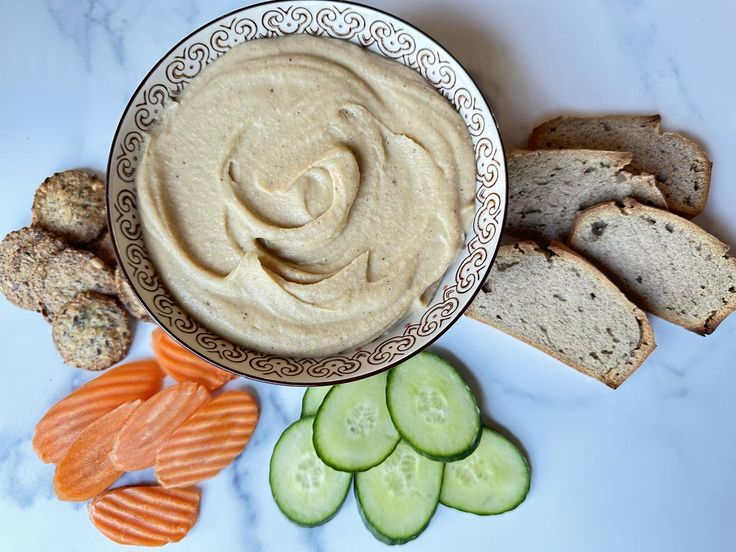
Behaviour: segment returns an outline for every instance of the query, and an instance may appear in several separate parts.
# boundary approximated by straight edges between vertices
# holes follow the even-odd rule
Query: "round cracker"
[[[142,304],[132,289],[128,281],[123,275],[120,267],[117,267],[114,274],[115,282],[118,292],[118,298],[122,304],[131,315],[140,320],[148,322],[153,322],[147,311]]]
[[[70,170],[55,174],[44,181],[35,192],[32,210],[32,223],[55,233],[73,244],[82,244],[90,242],[100,235],[106,224],[106,214],[103,182],[95,176],[80,170]]]
[[[59,311],[53,321],[52,334],[55,345],[65,363],[76,367],[94,371],[105,369],[126,357],[131,343],[131,331],[126,311],[114,298],[92,292],[84,292],[77,295]]]
[[[109,231],[106,228],[101,235],[95,240],[86,245],[85,249],[92,252],[109,266],[114,269],[117,265],[117,260]]]
[[[50,257],[62,251],[66,246],[63,240],[43,229],[32,227],[25,227],[7,234],[0,244],[0,290],[10,302],[22,308],[30,310],[40,310],[38,294],[32,285],[35,275],[44,262]]]
[[[32,283],[42,306],[42,311],[47,318],[52,318],[63,306],[74,298],[80,292],[91,291],[108,295],[115,295],[117,291],[112,270],[100,259],[91,252],[72,248],[68,248],[56,254],[49,257],[37,271]]]

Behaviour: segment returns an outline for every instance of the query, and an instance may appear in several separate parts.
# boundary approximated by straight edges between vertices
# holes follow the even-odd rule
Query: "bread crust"
[[[731,267],[734,286],[736,286],[736,257],[728,255],[730,247],[690,221],[673,213],[643,205],[630,197],[620,202],[606,202],[581,211],[576,216],[569,235],[568,244],[574,251],[574,240],[582,237],[583,228],[587,217],[596,217],[603,213],[607,214],[619,212],[627,216],[644,213],[652,217],[657,217],[666,223],[671,223],[685,228],[702,239],[705,246],[710,247],[714,255],[725,258]],[[692,324],[683,319],[669,312],[661,312],[653,313],[659,317],[701,335],[711,334],[726,317],[736,310],[736,292],[732,292],[728,301],[700,323]],[[624,291],[630,294],[632,290],[626,289]]]
[[[554,239],[565,240],[575,212],[603,201],[621,200],[630,194],[649,204],[666,208],[665,197],[659,189],[653,176],[633,174],[626,169],[633,157],[630,152],[583,149],[557,149],[523,150],[515,149],[507,153],[507,169],[516,173],[509,177],[510,205],[504,230],[507,234],[544,243]],[[541,181],[539,172],[550,171],[542,176],[545,180]],[[556,194],[560,199],[553,202]]]
[[[640,328],[640,340],[631,357],[631,362],[623,369],[615,372],[612,370],[603,374],[592,373],[582,364],[575,359],[567,357],[544,344],[534,341],[520,333],[515,332],[507,327],[496,324],[494,320],[485,317],[476,312],[471,303],[465,314],[469,317],[491,326],[540,350],[582,373],[595,378],[614,389],[620,386],[644,361],[656,347],[653,331],[644,312],[630,302],[622,292],[599,270],[589,262],[562,243],[554,241],[545,249],[534,241],[525,240],[513,244],[501,246],[497,259],[501,258],[504,252],[516,249],[525,254],[543,254],[547,256],[554,255],[576,264],[580,269],[591,272],[601,283],[620,296],[623,301],[628,304],[636,318]]]
[[[653,131],[654,136],[669,138],[693,150],[695,156],[703,167],[703,175],[695,202],[689,205],[685,202],[669,203],[669,208],[688,218],[692,218],[701,212],[705,207],[709,193],[712,174],[712,163],[704,147],[698,142],[678,132],[661,132],[661,115],[615,115],[591,116],[560,116],[544,122],[533,129],[528,138],[528,149],[548,149],[546,137],[550,129],[559,124],[577,120],[582,121],[598,121],[602,123],[615,124],[624,121]],[[668,187],[658,179],[658,186],[662,189]]]

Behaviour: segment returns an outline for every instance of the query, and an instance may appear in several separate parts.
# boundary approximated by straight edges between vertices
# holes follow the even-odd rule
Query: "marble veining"
[[[121,2],[90,0],[77,1],[65,0],[48,0],[48,11],[64,37],[74,42],[88,69],[90,69],[96,41],[101,39],[108,43],[112,50],[115,60],[122,65],[124,59],[123,46],[123,25],[125,21],[119,18],[119,10]]]
[[[427,532],[401,550],[485,550],[582,552],[732,550],[736,541],[736,480],[735,463],[736,317],[730,317],[707,339],[652,318],[658,347],[645,364],[615,392],[517,341],[467,318],[460,321],[434,346],[461,365],[479,396],[486,421],[509,432],[526,450],[534,472],[528,501],[510,514],[483,518],[440,507]],[[736,176],[733,101],[736,3],[713,0],[697,2],[646,0],[567,2],[517,0],[436,2],[375,0],[370,3],[415,23],[449,48],[477,79],[498,117],[506,147],[522,147],[529,129],[546,117],[565,112],[607,112],[662,113],[666,129],[681,130],[703,141],[715,164],[711,195],[706,211],[695,220],[724,240],[736,246]],[[0,0],[0,68],[0,234],[29,223],[33,189],[50,173],[75,166],[104,171],[110,143],[121,112],[142,76],[177,40],[210,19],[241,6],[236,0],[43,0],[24,2]],[[0,355],[4,390],[0,406],[0,551],[7,552],[121,550],[96,532],[86,518],[85,505],[56,501],[51,486],[54,468],[38,461],[31,447],[33,426],[51,404],[95,375],[64,366],[53,349],[48,325],[36,314],[19,311],[0,298]],[[304,529],[289,523],[275,507],[268,485],[268,462],[279,433],[299,415],[302,390],[237,380],[229,386],[249,388],[258,395],[263,418],[244,454],[217,478],[205,483],[200,521],[188,538],[166,550],[343,552],[387,549],[363,529],[351,491],[339,515],[322,528]],[[130,359],[150,357],[149,326],[139,325]],[[124,476],[120,483],[152,482],[151,469]]]

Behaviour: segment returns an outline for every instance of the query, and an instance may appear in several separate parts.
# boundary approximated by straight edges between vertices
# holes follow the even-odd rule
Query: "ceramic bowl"
[[[112,144],[107,169],[107,203],[110,228],[121,269],[152,318],[187,349],[225,370],[257,380],[281,384],[316,385],[347,382],[381,372],[426,348],[452,326],[479,290],[497,253],[506,208],[507,190],[504,152],[493,115],[485,99],[469,75],[452,55],[426,34],[392,15],[361,5],[329,1],[277,1],[247,7],[219,17],[191,33],[164,55],[141,82],[123,113]],[[205,66],[245,41],[292,34],[301,33],[347,40],[407,66],[419,73],[462,114],[472,139],[476,161],[475,215],[463,248],[444,275],[437,292],[425,310],[409,314],[399,325],[370,342],[335,355],[316,358],[292,358],[249,350],[215,334],[187,314],[186,305],[181,305],[167,292],[146,249],[137,208],[135,179],[145,135],[169,101],[177,97]]]

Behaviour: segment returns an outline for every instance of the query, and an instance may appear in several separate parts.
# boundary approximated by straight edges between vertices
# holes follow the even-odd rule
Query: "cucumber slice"
[[[323,462],[337,470],[352,472],[364,471],[379,464],[390,455],[401,438],[393,425],[386,404],[386,373],[351,383],[335,385],[326,396],[317,413],[314,424],[314,444],[316,452]]]
[[[479,408],[473,395],[465,381],[453,366],[435,354],[423,352],[397,366],[389,373],[386,399],[391,418],[401,437],[414,447],[417,451],[431,459],[441,461],[454,461],[465,457],[472,453],[480,440],[481,421]]]
[[[437,507],[442,486],[444,464],[429,459],[419,454],[409,445],[401,441],[391,455],[380,465],[369,470],[355,475],[355,493],[361,516],[366,526],[378,540],[388,544],[402,544],[414,539],[427,527]]]
[[[312,441],[313,416],[299,420],[288,427],[283,433],[276,444],[270,462],[269,480],[272,494],[280,510],[292,521],[300,525],[310,527],[322,524],[332,518],[339,510],[349,490],[352,474],[337,471],[324,464],[316,454]]]
[[[306,389],[302,401],[301,417],[313,416],[316,415],[318,409],[326,395],[333,386],[318,386],[316,387],[310,387]]]
[[[481,440],[474,453],[462,460],[446,464],[444,481],[442,488],[441,501],[444,505],[460,510],[481,515],[499,514],[515,508],[525,499],[530,487],[530,472],[527,462],[520,450],[504,436],[488,428],[483,428]]]

